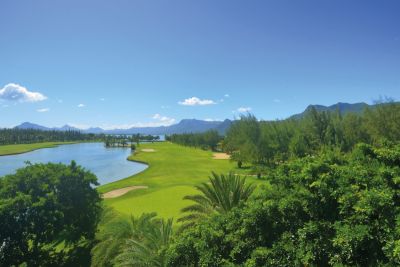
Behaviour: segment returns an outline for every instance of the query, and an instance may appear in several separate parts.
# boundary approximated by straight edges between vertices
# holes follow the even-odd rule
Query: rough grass
[[[180,210],[190,203],[183,200],[184,196],[196,193],[194,185],[207,181],[211,171],[218,173],[227,173],[230,171],[237,171],[234,163],[228,160],[214,160],[212,152],[193,148],[185,147],[167,142],[162,143],[146,144],[141,144],[136,154],[132,156],[128,159],[149,163],[149,168],[138,174],[125,179],[98,187],[99,192],[104,193],[112,190],[130,186],[148,186],[148,189],[131,191],[123,196],[112,199],[106,199],[105,203],[111,206],[124,215],[139,215],[145,212],[156,212],[162,217],[172,217],[176,219],[180,217]],[[141,149],[155,149],[154,153],[141,152]],[[247,180],[258,183],[262,183],[253,178]]]
[[[43,143],[24,144],[8,145],[0,145],[0,156],[8,155],[12,155],[24,153],[43,148],[51,148],[64,144],[71,144],[75,142],[45,142]]]

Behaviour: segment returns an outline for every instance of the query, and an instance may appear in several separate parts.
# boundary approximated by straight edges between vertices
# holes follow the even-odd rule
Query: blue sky
[[[81,126],[119,127],[170,124],[184,118],[211,119],[233,118],[243,111],[249,110],[258,117],[264,119],[283,118],[302,111],[310,104],[333,104],[337,102],[371,102],[384,95],[400,100],[400,1],[339,0],[335,1],[315,0],[294,1],[276,0],[243,1],[229,0],[210,1],[120,0],[111,1],[73,0],[63,1],[45,0],[1,0],[0,8],[0,127],[11,127],[26,120],[48,126],[60,126],[66,123]]]

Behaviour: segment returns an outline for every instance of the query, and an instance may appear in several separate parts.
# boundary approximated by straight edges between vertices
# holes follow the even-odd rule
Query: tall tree
[[[29,165],[22,169],[17,170],[16,174],[6,176],[0,179],[0,266],[8,266],[26,264],[30,266],[62,266],[74,263],[75,266],[85,265],[89,262],[80,262],[84,257],[73,259],[74,255],[78,255],[91,246],[99,220],[101,208],[100,203],[101,199],[94,186],[98,185],[96,176],[73,163],[67,166],[62,164],[43,164]]]

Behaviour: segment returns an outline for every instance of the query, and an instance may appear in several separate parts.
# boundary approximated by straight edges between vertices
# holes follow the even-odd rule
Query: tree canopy
[[[244,207],[238,207],[227,213],[217,214],[193,227],[186,230],[176,238],[169,250],[169,266],[380,266],[395,266],[400,264],[400,198],[400,146],[384,147],[373,147],[369,145],[361,144],[350,154],[345,155],[336,151],[320,152],[317,157],[311,156],[293,160],[279,166],[269,177],[270,186],[266,187],[252,199],[246,202]]]
[[[31,266],[64,266],[68,265],[85,266],[90,262],[89,251],[94,238],[101,210],[100,197],[94,186],[98,185],[96,176],[90,172],[72,162],[70,165],[56,164],[29,164],[24,168],[20,169],[14,174],[0,178],[0,266],[10,266],[24,264]]]

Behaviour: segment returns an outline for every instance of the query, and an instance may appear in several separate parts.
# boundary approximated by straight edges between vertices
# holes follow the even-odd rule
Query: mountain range
[[[187,132],[195,133],[204,132],[210,130],[215,130],[222,134],[224,134],[234,121],[227,119],[223,121],[208,121],[193,119],[182,119],[179,123],[168,126],[150,127],[134,127],[127,129],[116,129],[106,130],[98,127],[94,127],[87,129],[80,129],[69,125],[65,125],[61,127],[55,127],[51,128],[28,122],[25,122],[15,127],[19,129],[35,129],[47,131],[53,130],[62,131],[74,130],[75,131],[80,131],[84,133],[91,133],[98,134],[102,133],[107,134],[146,134],[155,135],[174,134],[189,133]],[[339,103],[330,106],[316,105],[309,105],[302,113],[296,114],[290,117],[292,119],[298,119],[304,117],[313,107],[318,111],[328,111],[333,112],[338,111],[343,114],[350,113],[360,113],[368,107],[372,107],[375,105],[369,105],[365,103],[358,103],[352,104],[339,102]]]
[[[90,128],[86,129],[80,129],[69,125],[65,125],[61,127],[52,127],[52,128],[28,122],[25,122],[13,128],[22,129],[33,129],[47,131],[69,131],[67,130],[75,131],[79,131],[83,133],[91,133],[98,134],[102,133],[107,134],[135,134],[154,135],[175,134],[186,133],[190,132],[195,133],[204,132],[210,130],[216,130],[221,134],[225,133],[230,126],[232,122],[231,120],[217,121],[208,121],[193,119],[185,119],[174,125],[167,126],[151,127],[134,127],[127,129],[115,129],[107,130],[97,127]]]

